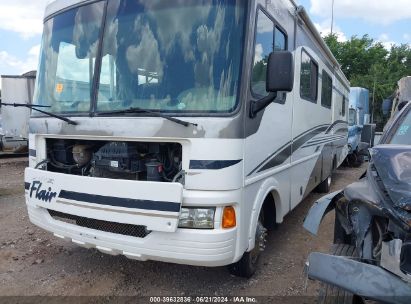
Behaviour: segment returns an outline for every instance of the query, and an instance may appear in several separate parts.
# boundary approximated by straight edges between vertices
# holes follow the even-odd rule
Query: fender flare
[[[261,211],[264,202],[267,196],[270,195],[274,191],[278,192],[279,185],[276,179],[272,178],[267,178],[261,185],[254,200],[249,229],[248,232],[248,247],[246,251],[249,251],[253,249],[255,244],[255,232],[256,230],[258,217]],[[276,222],[280,223],[283,219],[283,211],[281,205],[281,201],[279,197],[273,199],[274,200],[276,211]]]
[[[303,227],[313,235],[317,235],[319,227],[322,221],[326,214],[327,214],[335,208],[335,203],[343,196],[343,192],[340,190],[324,196],[314,203],[314,204],[310,209],[304,221]]]

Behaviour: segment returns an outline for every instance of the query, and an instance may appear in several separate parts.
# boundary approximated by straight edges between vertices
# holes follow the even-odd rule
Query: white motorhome
[[[30,166],[25,173],[26,200],[31,221],[56,236],[86,247],[139,260],[154,260],[193,265],[212,266],[228,265],[235,274],[250,277],[255,270],[259,254],[264,247],[266,231],[285,217],[313,188],[328,192],[333,170],[339,166],[347,155],[347,123],[349,84],[336,61],[302,8],[290,0],[155,0],[110,0],[106,1],[56,0],[47,7],[44,23],[44,33],[34,103],[45,107],[54,117],[34,112],[30,122]]]

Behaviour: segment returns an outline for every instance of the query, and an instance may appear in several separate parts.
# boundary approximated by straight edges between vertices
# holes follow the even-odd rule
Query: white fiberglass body
[[[217,266],[232,264],[254,249],[258,219],[263,212],[265,222],[279,223],[311,191],[330,176],[347,156],[347,126],[349,85],[334,59],[303,11],[290,0],[255,1],[222,0],[214,1],[187,1],[183,7],[176,1],[145,1],[117,0],[99,1],[57,0],[47,8],[42,50],[34,103],[51,106],[47,110],[60,117],[34,116],[30,122],[30,167],[26,171],[26,200],[31,221],[58,236],[88,248],[94,247],[106,253],[141,260],[154,260],[194,265]],[[287,50],[293,54],[294,89],[290,92],[278,92],[276,100],[254,117],[250,117],[250,102],[265,97],[265,75],[268,53]],[[231,220],[235,210],[235,223]]]

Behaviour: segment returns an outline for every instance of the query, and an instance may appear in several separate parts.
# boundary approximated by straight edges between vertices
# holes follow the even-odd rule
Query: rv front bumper
[[[212,267],[228,265],[239,259],[235,257],[236,245],[237,229],[225,230],[220,229],[206,230],[179,229],[171,233],[154,231],[144,238],[139,238],[110,233],[102,231],[81,227],[55,220],[50,215],[46,209],[28,206],[28,211],[31,222],[41,228],[53,233],[55,236],[74,243],[82,247],[89,248],[95,248],[106,254],[115,255],[123,255],[131,259],[143,261],[151,260],[181,264]]]
[[[378,301],[385,303],[411,303],[411,285],[407,283],[395,275],[380,267],[353,260],[345,257],[329,255],[315,252],[309,255],[307,266],[308,278],[318,280],[325,283],[336,286],[349,292],[367,299]]]
[[[173,183],[158,183],[85,177],[49,172],[27,168],[25,173],[26,201],[31,222],[61,238],[87,248],[95,248],[110,255],[123,255],[136,260],[152,260],[202,266],[220,266],[230,264],[238,260],[242,254],[237,246],[238,228],[228,229],[221,229],[222,208],[227,205],[234,205],[240,215],[239,204],[241,197],[241,190],[227,191],[188,191],[183,189],[181,184]],[[181,206],[194,207],[212,207],[216,208],[214,225],[215,229],[206,230],[178,228]],[[144,229],[142,235],[107,229],[106,225],[114,225],[118,227],[131,227],[131,229]],[[55,214],[69,217],[62,219]],[[76,221],[86,221],[86,224],[81,224]]]

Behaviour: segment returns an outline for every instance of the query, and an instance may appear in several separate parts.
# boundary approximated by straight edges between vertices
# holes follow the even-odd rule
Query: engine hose
[[[173,181],[167,177],[164,171],[162,173],[162,177],[165,181],[169,182]]]
[[[174,184],[179,178],[184,176],[184,170],[182,170],[178,173],[176,174],[172,181]]]
[[[75,168],[79,168],[80,167],[76,164],[77,165],[66,165],[61,163],[56,160],[55,159],[53,153],[50,153],[51,158],[51,162],[50,163],[55,167],[61,169],[65,169],[70,170]]]
[[[170,171],[173,169],[173,151],[168,147],[167,148],[166,158],[165,156],[164,160],[164,164],[165,170],[169,172]]]
[[[35,166],[35,169],[40,169],[38,168],[42,167],[47,164],[51,162],[47,159],[45,160],[44,160],[39,163]]]

